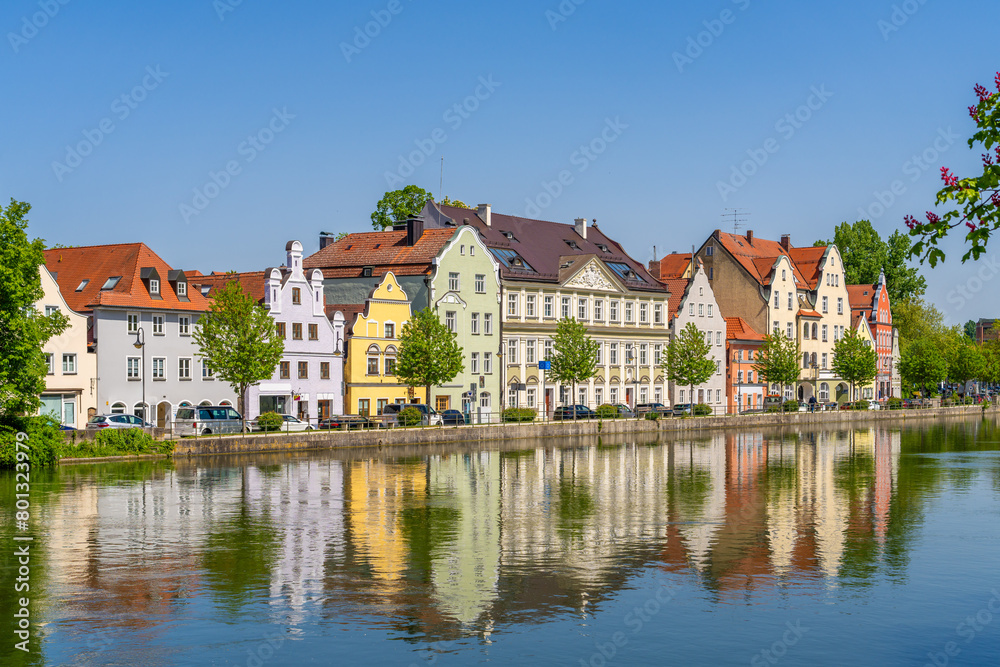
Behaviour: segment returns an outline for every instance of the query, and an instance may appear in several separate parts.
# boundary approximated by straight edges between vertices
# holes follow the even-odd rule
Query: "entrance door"
[[[75,427],[76,423],[76,404],[74,400],[65,400],[62,407],[63,409],[62,424]]]
[[[170,418],[170,404],[162,401],[157,407],[157,414],[156,423],[159,428],[165,428]]]
[[[551,419],[552,415],[554,396],[554,390],[551,388],[546,388],[545,391],[544,401],[545,405],[545,414],[547,419]]]
[[[633,393],[632,388],[626,388],[625,391],[626,400],[625,401],[627,406],[633,407]]]
[[[318,402],[318,416],[320,420],[329,418],[331,415],[331,400],[322,400]]]

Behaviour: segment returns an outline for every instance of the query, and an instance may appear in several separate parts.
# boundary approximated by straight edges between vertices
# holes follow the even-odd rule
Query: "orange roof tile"
[[[810,247],[790,247],[788,253],[794,264],[808,285],[810,289],[816,289],[819,279],[821,262],[827,251],[827,246],[812,246]]]
[[[663,281],[670,293],[668,301],[668,321],[676,315],[681,307],[681,303],[686,291],[688,285],[690,281],[686,279],[667,279],[669,280]]]
[[[359,277],[364,267],[372,267],[376,276],[390,270],[397,275],[424,275],[432,270],[432,261],[455,233],[455,229],[426,229],[413,246],[406,246],[407,232],[403,230],[393,231],[353,233],[327,246],[304,260],[303,266],[308,269],[317,268],[322,269],[326,278]]]
[[[814,251],[820,248],[797,248],[791,247],[787,250],[781,243],[769,240],[727,233],[719,231],[714,236],[718,241],[741,265],[756,281],[763,285],[769,284],[771,269],[779,256],[787,256],[791,261],[794,276],[800,286],[815,289],[816,285],[815,274],[811,282],[802,272],[795,261],[795,255],[798,255],[808,262],[813,262]]]
[[[814,310],[806,309],[799,309],[798,316],[800,317],[821,318],[821,314]]]
[[[99,306],[194,311],[208,310],[209,303],[197,290],[187,289],[187,300],[178,297],[167,277],[172,268],[143,243],[109,245],[53,249],[45,251],[46,266],[55,276],[67,305],[76,312],[88,312]],[[159,276],[161,299],[151,297],[141,276],[142,268],[153,268]],[[121,277],[110,289],[101,289],[111,277]]]
[[[874,306],[874,301],[878,292],[877,288],[870,285],[845,285],[848,292],[849,303],[852,310],[871,310]]]
[[[259,303],[263,302],[265,294],[265,272],[261,271],[240,273],[234,272],[225,273],[219,272],[213,272],[208,275],[200,274],[188,279],[192,284],[198,286],[209,286],[211,290],[205,295],[210,299],[214,298],[217,291],[230,282],[237,281],[241,284],[243,291]]]
[[[725,317],[727,328],[727,340],[758,340],[763,341],[764,336],[758,333],[741,317]]]
[[[651,266],[653,277],[663,281],[674,279],[680,279],[687,270],[692,260],[692,253],[674,253],[665,256],[657,262],[651,262]]]

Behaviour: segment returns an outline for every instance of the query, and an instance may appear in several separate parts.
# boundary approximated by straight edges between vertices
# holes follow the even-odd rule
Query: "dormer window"
[[[372,267],[364,267],[362,270],[362,277],[372,277],[373,273],[373,271]]]
[[[202,285],[200,289],[202,296],[207,296],[211,289],[210,285]]]
[[[187,296],[187,282],[178,282],[176,285],[176,292],[179,297]]]
[[[565,242],[571,249],[578,250],[579,248],[576,242],[572,240],[565,240]]]
[[[158,279],[152,279],[152,277],[149,281],[149,293],[152,295],[159,295],[160,292],[159,281]]]
[[[75,291],[80,292],[84,290],[89,283],[89,279],[83,279],[77,287]]]
[[[502,231],[501,233],[509,240],[516,240],[512,232],[508,231]]]
[[[598,248],[604,253],[609,253],[610,251],[607,245],[606,245],[602,243],[601,244],[597,244]]]
[[[113,276],[108,278],[104,284],[102,285],[101,290],[110,290],[115,288],[123,276]]]

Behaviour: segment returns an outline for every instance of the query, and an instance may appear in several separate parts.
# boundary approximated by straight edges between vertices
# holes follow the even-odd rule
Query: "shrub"
[[[699,403],[694,406],[693,413],[696,416],[707,416],[713,413],[712,407],[707,404],[703,403]]]
[[[785,412],[797,412],[799,409],[799,402],[796,400],[786,400],[782,405],[782,410]]]
[[[886,405],[887,409],[894,410],[901,409],[903,406],[903,402],[901,398],[895,397],[890,397],[887,401]]]
[[[654,410],[649,412],[645,413],[645,419],[652,421],[658,421],[662,415],[657,411]]]
[[[418,408],[408,407],[400,411],[398,415],[398,421],[401,426],[413,426],[421,423],[423,416]]]
[[[974,401],[973,397],[969,396],[965,396],[963,402],[966,405],[973,405]]]
[[[257,423],[261,430],[265,432],[276,431],[280,429],[284,424],[284,420],[283,416],[275,412],[267,412],[260,415],[257,419]]]
[[[78,444],[66,444],[62,447],[61,456],[72,458],[81,458],[149,454],[170,454],[174,448],[174,443],[168,442],[158,442],[148,433],[138,428],[128,429],[112,429],[108,428],[98,432],[92,441],[82,441]]]
[[[774,414],[778,413],[783,409],[779,406],[775,405],[771,405],[766,408],[766,413],[774,413]]]
[[[53,466],[58,462],[59,452],[63,442],[63,433],[55,420],[48,416],[39,416],[35,417],[14,417],[0,423],[0,468],[15,469],[17,462],[17,433],[26,433],[27,438],[20,441],[24,444],[20,451],[26,452],[31,468]]]
[[[855,401],[852,408],[854,410],[861,410],[861,411],[869,409],[869,401],[864,399],[860,399],[862,400]]]
[[[534,421],[537,416],[537,410],[529,408],[506,408],[502,414],[502,420],[505,422],[529,422]]]
[[[599,419],[614,419],[619,417],[619,412],[617,408],[610,404],[604,404],[596,407],[596,414]]]

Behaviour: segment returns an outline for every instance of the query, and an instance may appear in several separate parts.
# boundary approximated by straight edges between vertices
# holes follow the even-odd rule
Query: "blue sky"
[[[964,177],[979,169],[979,156],[964,143],[975,129],[967,113],[976,83],[989,83],[1000,66],[997,5],[987,0],[811,3],[752,0],[716,0],[694,3],[587,0],[487,3],[381,0],[345,3],[218,0],[158,1],[6,0],[0,9],[4,136],[0,146],[0,195],[32,203],[32,232],[50,242],[74,245],[144,241],[175,267],[209,270],[249,270],[282,263],[284,242],[295,237],[315,251],[319,231],[366,231],[375,201],[402,181],[502,212],[567,222],[593,217],[640,261],[700,244],[714,228],[733,229],[722,217],[727,208],[742,208],[755,235],[772,238],[788,232],[797,246],[832,237],[834,225],[868,216],[884,236],[932,206],[942,164]],[[953,239],[945,266],[925,270],[929,296],[953,323],[1000,314],[987,263],[961,265],[961,239]],[[439,187],[441,157],[445,158],[443,192]],[[1000,246],[985,255],[1000,260]]]

